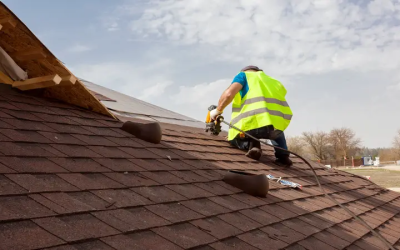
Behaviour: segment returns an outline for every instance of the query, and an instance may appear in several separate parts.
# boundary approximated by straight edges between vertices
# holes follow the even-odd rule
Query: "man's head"
[[[247,66],[240,70],[244,72],[245,71],[264,71],[256,66],[250,65],[248,66]]]

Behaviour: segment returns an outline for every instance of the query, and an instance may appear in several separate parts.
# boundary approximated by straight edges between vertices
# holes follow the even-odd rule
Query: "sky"
[[[294,115],[285,135],[296,136],[305,131],[328,131],[334,128],[345,127],[353,129],[364,145],[370,147],[389,147],[400,125],[400,0],[216,0],[212,1],[196,0],[73,0],[65,1],[43,0],[2,0],[76,76],[168,109],[204,121],[209,105],[217,104],[220,96],[241,68],[248,65],[257,65],[268,75],[280,81],[289,92],[286,97]],[[224,111],[225,119],[230,119],[230,106]]]

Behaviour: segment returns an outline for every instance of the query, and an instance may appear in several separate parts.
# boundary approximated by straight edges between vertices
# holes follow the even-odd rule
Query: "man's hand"
[[[210,116],[211,120],[216,120],[217,117],[223,113],[223,112],[217,109],[213,109],[210,113]]]

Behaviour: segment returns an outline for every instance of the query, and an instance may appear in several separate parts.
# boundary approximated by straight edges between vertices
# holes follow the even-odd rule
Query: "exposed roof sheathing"
[[[167,123],[200,128],[205,128],[205,123],[186,116],[166,109],[146,102],[124,94],[118,92],[96,84],[92,82],[81,79],[81,81],[89,90],[101,95],[97,98],[108,108],[121,119],[138,118]],[[114,100],[114,102],[110,102],[107,98]]]
[[[0,249],[107,250],[158,249],[324,249],[386,249],[381,242],[342,209],[323,196],[307,166],[298,159],[293,157],[294,166],[288,170],[273,164],[273,151],[266,149],[260,163],[245,157],[242,151],[231,148],[222,136],[216,137],[205,134],[202,129],[161,123],[164,138],[161,144],[146,143],[121,130],[122,123],[106,116],[17,92],[8,85],[0,85]],[[377,186],[368,180],[345,172],[325,169],[321,164],[313,164],[326,191],[364,220],[396,247],[400,248],[400,194]],[[231,169],[255,173],[271,174],[302,184],[302,191],[285,187],[270,181],[271,190],[266,198],[255,198],[221,181],[224,174]]]
[[[75,83],[76,78],[72,74],[41,42],[24,24],[19,18],[0,1],[0,25],[2,25],[0,32],[0,45],[13,59],[23,70],[27,72],[30,80],[29,84],[38,80],[42,80],[41,84],[35,85],[35,88],[47,87],[42,89],[44,96],[57,99],[102,114],[114,117],[105,106],[100,103],[84,86],[78,79]],[[13,86],[26,90],[27,86],[22,87],[25,83],[18,83]],[[52,77],[56,76],[61,77],[61,81],[55,81]],[[40,79],[39,77],[48,77],[49,81]],[[55,84],[55,86],[49,87]]]

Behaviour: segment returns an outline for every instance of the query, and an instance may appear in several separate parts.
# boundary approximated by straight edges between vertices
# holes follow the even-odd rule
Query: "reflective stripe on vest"
[[[245,72],[249,88],[249,92],[242,98],[238,92],[233,100],[232,111],[231,124],[245,131],[254,129],[270,125],[273,125],[275,129],[278,129],[284,131],[288,126],[292,118],[292,112],[285,98],[286,94],[286,90],[280,82],[268,76],[264,72],[260,71],[258,72]],[[235,129],[229,129],[228,140],[233,140],[239,133]]]

